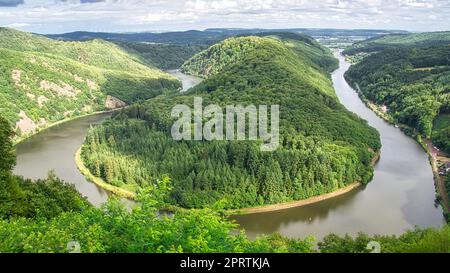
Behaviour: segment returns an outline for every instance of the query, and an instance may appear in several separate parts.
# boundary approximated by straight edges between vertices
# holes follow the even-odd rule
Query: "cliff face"
[[[109,110],[111,110],[121,108],[126,106],[127,104],[121,100],[115,97],[108,95],[106,98],[105,104],[105,108]]]

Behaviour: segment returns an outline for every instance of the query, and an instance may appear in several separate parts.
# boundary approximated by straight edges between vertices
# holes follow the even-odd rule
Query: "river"
[[[25,140],[16,146],[17,162],[14,172],[27,178],[37,179],[47,177],[48,172],[53,170],[57,176],[69,183],[74,184],[76,188],[82,195],[86,196],[91,203],[98,206],[107,200],[109,193],[95,184],[87,181],[85,177],[79,172],[75,163],[74,158],[75,153],[82,144],[91,125],[95,126],[111,115],[111,113],[104,113],[80,118],[51,127]]]
[[[279,211],[239,216],[233,217],[250,237],[277,232],[290,237],[303,237],[307,235],[315,235],[318,239],[330,233],[343,234],[355,234],[361,231],[370,234],[399,234],[416,226],[425,227],[440,227],[444,222],[442,208],[435,204],[435,190],[432,170],[428,161],[428,157],[419,144],[396,128],[380,118],[363,103],[355,91],[347,83],[344,76],[350,65],[341,55],[335,55],[339,59],[340,67],[332,75],[333,84],[340,102],[348,109],[361,117],[380,132],[382,145],[380,162],[375,166],[374,179],[364,188],[360,188],[341,196],[311,205]]]
[[[168,73],[174,76],[179,79],[182,83],[182,88],[181,92],[184,92],[193,87],[202,81],[202,78],[197,77],[189,75],[187,75],[183,73],[178,69],[174,69],[176,70],[171,70],[165,71]]]
[[[382,142],[381,159],[375,168],[374,179],[368,186],[338,197],[308,206],[278,211],[233,217],[250,237],[277,232],[290,237],[303,237],[307,235],[314,235],[319,238],[332,232],[339,234],[355,234],[360,231],[372,234],[398,234],[415,226],[426,227],[432,226],[437,227],[444,223],[441,206],[435,205],[435,191],[431,168],[426,154],[416,142],[403,134],[400,130],[388,124],[378,117],[362,103],[355,91],[347,84],[343,77],[350,64],[339,56],[340,66],[332,75],[333,83],[340,101],[350,110],[365,119],[380,132]],[[17,145],[17,165],[14,173],[31,178],[44,178],[51,169],[64,180],[73,184],[92,203],[98,206],[108,198],[108,192],[87,181],[77,170],[74,160],[74,153],[80,147],[90,126],[101,122],[111,114],[101,114],[82,118],[55,126],[32,137]],[[177,71],[170,72],[182,81],[184,91],[199,82],[200,79],[184,75]]]
[[[46,178],[49,171],[54,171],[56,175],[66,182],[74,184],[77,190],[91,202],[94,206],[99,206],[107,200],[110,193],[93,183],[88,181],[78,170],[74,160],[74,154],[82,144],[90,127],[101,123],[107,118],[111,116],[111,113],[104,113],[80,118],[51,127],[23,141],[16,146],[17,162],[14,173],[28,178],[35,179]],[[178,78],[183,84],[181,92],[183,92],[199,83],[202,79],[194,76],[186,75],[177,70],[172,70],[167,72]]]

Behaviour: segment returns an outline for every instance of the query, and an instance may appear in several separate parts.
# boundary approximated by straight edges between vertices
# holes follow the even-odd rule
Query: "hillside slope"
[[[178,69],[187,60],[197,53],[207,48],[207,45],[193,45],[161,44],[138,42],[133,42],[113,41],[116,44],[129,53],[136,56],[146,64],[157,68],[166,70],[173,69]]]
[[[216,73],[224,67],[230,64],[238,62],[249,51],[254,50],[258,43],[246,43],[240,40],[239,36],[235,38],[230,38],[209,48],[209,50],[200,52],[184,63],[181,70],[189,74],[201,77],[207,77]],[[265,32],[254,36],[272,38],[278,40],[297,54],[299,58],[306,62],[315,69],[320,68],[328,72],[335,70],[338,66],[338,62],[327,48],[323,47],[312,38],[303,34],[280,32]]]
[[[313,38],[304,34],[287,32],[266,32],[255,35],[255,36],[272,38],[280,41],[287,47],[291,49],[301,58],[315,68],[323,71],[327,74],[337,69],[339,65],[338,61],[333,55],[329,48],[325,47],[318,42]]]
[[[362,120],[345,109],[338,101],[334,93],[329,76],[323,70],[311,65],[313,61],[293,50],[277,39],[254,37],[241,37],[226,40],[201,53],[185,64],[185,69],[190,68],[197,73],[206,73],[206,80],[188,92],[161,97],[133,106],[119,114],[112,120],[90,131],[82,151],[83,160],[91,172],[116,186],[131,190],[136,190],[147,185],[152,179],[168,173],[173,181],[173,188],[168,202],[187,208],[210,206],[221,200],[227,200],[222,205],[227,208],[239,208],[302,199],[336,190],[355,181],[368,182],[372,174],[371,158],[380,147],[379,134]],[[260,141],[174,141],[169,132],[174,121],[170,116],[171,108],[179,103],[192,106],[194,96],[202,97],[205,106],[212,103],[220,105],[280,105],[280,148],[273,152],[260,152]]]
[[[441,147],[450,152],[448,129],[449,123],[445,121],[450,110],[450,41],[449,44],[429,47],[416,47],[389,49],[368,57],[350,68],[346,75],[350,81],[357,83],[366,97],[377,104],[386,106],[386,111],[395,119],[414,128],[420,133],[427,137],[433,136]],[[438,120],[439,126],[433,127],[434,121],[438,116],[442,116]]]
[[[151,98],[164,92],[178,89],[181,85],[175,78],[157,69],[141,64],[137,58],[127,53],[114,44],[108,42],[97,40],[86,42],[66,42],[56,41],[40,36],[0,27],[0,57],[2,61],[0,65],[0,115],[4,116],[12,125],[16,125],[16,132],[18,136],[24,136],[65,118],[121,106],[141,100]]]
[[[369,54],[382,51],[386,49],[407,47],[416,46],[421,46],[444,45],[450,43],[450,32],[428,32],[422,33],[400,34],[391,34],[373,38],[356,43],[352,46],[343,52],[346,55],[362,55],[362,57]]]

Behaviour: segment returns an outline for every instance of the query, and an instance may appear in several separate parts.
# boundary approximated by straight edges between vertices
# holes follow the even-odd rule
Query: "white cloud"
[[[192,21],[198,19],[198,16],[191,12],[182,12],[180,13],[168,11],[161,11],[163,12],[158,12],[154,13],[150,12],[143,16],[137,16],[135,22],[143,24],[152,22],[169,21],[174,19],[172,18],[177,18],[177,20],[185,20]]]
[[[30,24],[24,23],[13,23],[6,25],[6,27],[15,28],[22,28],[30,26]]]
[[[377,28],[423,30],[450,30],[450,1],[438,0],[325,0],[321,1],[309,0],[106,0],[102,1],[90,0],[25,0],[23,4],[16,7],[0,7],[0,15],[4,13],[8,16],[0,16],[0,25],[5,26],[15,24],[16,27],[27,30],[46,33],[63,32],[78,30],[103,31],[181,30],[188,29],[202,29],[212,27],[257,27],[274,28],[307,27],[360,28]]]
[[[433,1],[419,0],[405,0],[401,2],[406,6],[416,8],[433,8],[434,6],[432,2]]]

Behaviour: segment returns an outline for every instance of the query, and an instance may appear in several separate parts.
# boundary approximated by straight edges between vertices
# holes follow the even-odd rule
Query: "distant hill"
[[[172,43],[136,42],[132,41],[110,40],[129,53],[138,57],[143,62],[151,66],[166,70],[171,69],[178,69],[186,61],[199,52],[209,47],[210,40],[203,41],[203,43],[199,42],[194,44]],[[257,36],[264,37],[269,36],[284,40],[286,42],[291,41],[291,47],[299,46],[302,47],[302,44],[296,43],[300,41],[304,42],[314,50],[309,53],[318,56],[316,59],[327,62],[334,70],[338,64],[333,57],[327,59],[322,57],[322,50],[317,50],[318,44],[314,39],[306,35],[294,32],[268,32],[264,32],[253,34]],[[218,35],[217,38],[220,39],[230,35],[241,36],[248,36],[248,34],[236,34],[242,31],[226,31],[222,30],[223,35]]]
[[[129,54],[116,45],[106,41],[96,40],[85,42],[69,42],[57,41],[41,36],[0,27],[0,57],[2,61],[0,65],[0,115],[4,116],[11,124],[16,126],[16,131],[19,136],[31,133],[38,129],[43,128],[59,120],[92,112],[121,106],[141,100],[151,98],[166,91],[179,89],[180,84],[175,78],[157,69],[145,65],[135,56]]]
[[[266,37],[251,36],[230,38],[212,46],[196,55],[182,66],[184,71],[205,77],[204,81],[187,92],[159,97],[132,106],[105,123],[92,129],[89,133],[82,151],[83,161],[93,174],[116,186],[133,191],[143,187],[165,174],[170,176],[173,187],[168,203],[188,208],[196,208],[212,206],[220,201],[225,208],[240,208],[302,199],[339,189],[356,181],[367,183],[372,175],[371,159],[380,147],[379,134],[364,121],[340,104],[334,92],[328,71],[332,68],[326,60],[333,58],[330,50],[319,45],[311,37],[297,36],[288,38],[273,34]],[[280,105],[280,147],[272,152],[260,152],[261,141],[175,141],[171,135],[171,127],[174,121],[170,114],[173,106],[180,104],[192,106],[194,97],[202,97],[204,105],[215,104],[223,107],[227,105]]]
[[[86,32],[82,31],[60,34],[51,34],[46,36],[53,39],[71,41],[83,41],[96,39],[100,39],[114,41],[143,42],[148,42],[170,44],[211,44],[226,37],[228,35],[220,33],[205,31],[190,30],[190,31],[171,32],[159,33],[146,32],[136,33],[117,33],[95,32]]]
[[[387,49],[392,48],[414,46],[428,46],[435,45],[446,44],[450,43],[450,32],[428,32],[424,33],[396,34],[385,35],[378,37],[372,38],[367,40],[356,43],[352,46],[344,51],[344,55],[353,55],[361,53],[372,53],[381,51]]]
[[[178,69],[188,58],[212,45],[230,37],[254,35],[261,36],[268,36],[272,33],[276,33],[280,36],[302,34],[306,37],[312,37],[323,40],[332,41],[336,39],[343,39],[350,42],[355,39],[362,40],[392,33],[406,33],[405,31],[383,30],[373,30],[315,29],[300,28],[290,29],[244,29],[222,28],[213,28],[202,31],[194,30],[173,32],[157,33],[148,32],[130,33],[86,32],[82,31],[60,34],[49,34],[47,37],[58,40],[71,41],[85,41],[99,39],[110,41],[115,43],[128,52],[136,56],[147,64],[155,66],[161,69]]]
[[[241,58],[246,56],[248,52],[253,50],[259,45],[256,43],[248,43],[238,37],[245,37],[245,35],[241,35],[236,38],[231,38],[221,43],[211,46],[208,51],[204,51],[194,56],[183,64],[181,70],[189,74],[201,77],[206,77],[213,75],[222,70],[225,66],[239,62]],[[334,70],[338,67],[338,61],[331,55],[329,50],[323,47],[315,40],[311,37],[303,34],[286,32],[263,32],[253,36],[273,38],[280,41],[287,47],[291,49],[301,57],[303,61],[318,69],[322,69],[326,72],[330,72]],[[243,41],[243,44],[236,46],[237,41]]]
[[[322,70],[327,74],[333,71],[338,68],[338,60],[331,54],[329,49],[323,46],[312,37],[302,33],[288,32],[265,32],[263,33],[255,34],[255,36],[272,38],[281,41],[284,45],[292,50],[300,56],[306,61],[310,61],[310,64],[315,67]]]
[[[164,70],[177,69],[187,60],[197,53],[207,48],[209,46],[200,44],[196,45],[170,44],[160,44],[141,42],[119,41],[112,41],[130,54],[137,56],[140,60],[148,65],[156,67]]]
[[[145,42],[172,44],[212,44],[229,37],[243,34],[248,35],[267,32],[289,32],[302,33],[309,36],[318,37],[359,36],[369,38],[392,33],[408,33],[404,31],[390,30],[366,30],[362,29],[358,30],[334,29],[313,29],[305,28],[283,29],[241,29],[219,28],[213,28],[202,31],[194,30],[173,32],[155,33],[150,32],[130,33],[117,33],[95,32],[86,32],[82,31],[59,34],[50,34],[46,36],[53,39],[68,40],[87,40],[98,39],[118,41]]]

